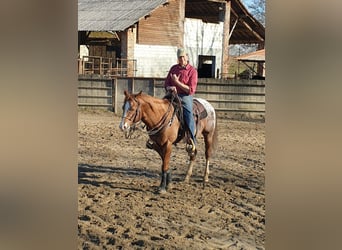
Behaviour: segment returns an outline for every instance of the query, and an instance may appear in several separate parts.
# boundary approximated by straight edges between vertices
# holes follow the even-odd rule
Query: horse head
[[[125,97],[124,102],[122,108],[123,109],[122,118],[119,127],[122,131],[126,132],[129,131],[132,126],[137,123],[141,120],[140,103],[138,99],[142,92],[141,90],[138,94],[134,94],[130,93],[126,90],[124,92]]]

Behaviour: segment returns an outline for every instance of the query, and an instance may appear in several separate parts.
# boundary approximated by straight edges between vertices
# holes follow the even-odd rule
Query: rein
[[[153,128],[147,131],[147,133],[149,136],[158,134],[158,133],[168,125],[169,126],[171,126],[176,113],[176,110],[174,109],[173,115],[168,123],[165,123],[166,120],[169,113],[171,109],[172,103],[174,99],[174,98],[173,94],[170,103],[168,107],[168,109],[161,119],[159,123]]]

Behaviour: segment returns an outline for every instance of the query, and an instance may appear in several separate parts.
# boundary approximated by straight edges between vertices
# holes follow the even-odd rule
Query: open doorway
[[[215,78],[215,68],[216,64],[215,60],[216,60],[215,56],[211,56],[199,55],[198,62],[198,77],[201,78]]]

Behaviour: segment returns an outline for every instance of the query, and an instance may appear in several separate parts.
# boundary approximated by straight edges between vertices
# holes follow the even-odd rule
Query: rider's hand
[[[172,73],[171,78],[173,81],[173,82],[177,83],[179,80],[179,76],[175,75],[177,74],[173,74]]]
[[[177,93],[177,90],[175,86],[168,86],[167,89],[169,91]]]

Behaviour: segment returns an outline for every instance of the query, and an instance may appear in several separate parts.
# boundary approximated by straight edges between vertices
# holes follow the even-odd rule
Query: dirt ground
[[[203,138],[198,138],[198,154],[190,183],[183,182],[186,172],[188,159],[184,143],[173,147],[171,166],[174,181],[172,190],[162,195],[155,193],[160,181],[160,171],[161,161],[157,153],[145,147],[147,136],[144,131],[136,131],[131,139],[126,139],[118,127],[121,118],[108,111],[99,111],[79,110],[78,147],[78,212],[78,249],[265,249],[265,123],[218,119],[219,141],[215,157],[211,160],[209,182],[204,189],[202,180],[205,164]]]

